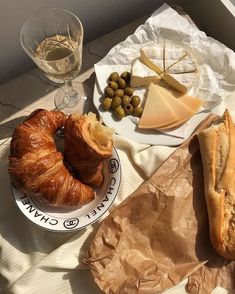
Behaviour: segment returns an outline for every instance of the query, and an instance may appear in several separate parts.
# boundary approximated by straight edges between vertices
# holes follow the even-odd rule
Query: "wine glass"
[[[26,20],[22,27],[20,34],[20,39],[22,46],[25,51],[36,64],[45,74],[49,79],[57,83],[64,83],[64,87],[60,88],[55,95],[55,105],[57,109],[62,111],[67,114],[70,114],[75,112],[84,113],[89,93],[89,91],[84,84],[72,81],[79,73],[81,69],[82,59],[83,36],[84,32],[82,24],[78,17],[66,10],[58,8],[50,8],[42,12],[33,16]]]

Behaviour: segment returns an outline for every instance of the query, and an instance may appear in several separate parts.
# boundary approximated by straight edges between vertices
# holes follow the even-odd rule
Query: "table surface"
[[[49,81],[39,69],[35,67],[35,69],[20,76],[4,84],[0,85],[0,150],[1,162],[6,162],[9,152],[9,144],[13,130],[22,120],[34,110],[38,108],[54,109],[54,95],[59,86],[59,85]],[[147,16],[135,21],[127,25],[85,45],[83,51],[83,63],[81,73],[75,80],[86,84],[93,90],[95,80],[94,65],[96,63],[106,55],[113,46],[122,41],[128,36],[133,33],[138,26],[144,23],[147,18]],[[85,277],[89,284],[89,293],[101,293],[93,281],[91,276],[86,274],[84,270],[80,275],[79,279],[82,281]],[[81,286],[81,293],[87,293],[85,285],[83,289]],[[5,184],[9,185],[9,181]]]

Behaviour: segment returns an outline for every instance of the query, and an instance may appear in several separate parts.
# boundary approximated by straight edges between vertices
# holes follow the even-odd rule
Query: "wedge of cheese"
[[[177,62],[173,63],[168,67],[164,70],[166,71],[170,74],[189,73],[197,73],[198,69],[198,66],[196,61],[194,57],[190,53],[185,51],[185,53],[182,57],[177,60]]]
[[[197,63],[193,55],[183,48],[176,44],[170,42],[166,42],[163,44],[152,44],[148,46],[143,47],[140,53],[141,59],[143,63],[160,75],[160,76],[165,82],[178,91],[182,93],[187,93],[193,85],[195,81],[197,76],[198,68]],[[162,61],[159,59],[162,58]]]
[[[161,78],[156,72],[152,70],[138,59],[136,59],[133,64],[132,66],[131,77],[130,83],[131,87],[141,87],[148,86],[151,82],[156,83],[160,81],[162,79]]]
[[[202,100],[200,98],[188,96],[189,95],[179,96],[178,92],[167,89],[155,84],[150,84],[150,90],[146,99],[143,113],[139,123],[139,128],[152,128],[162,130],[166,130],[178,127],[192,117],[198,110],[202,104]],[[173,122],[172,116],[172,112],[177,119]],[[161,99],[161,104],[159,109],[158,102],[155,101]],[[171,115],[165,110],[171,110]],[[160,121],[158,118],[160,115]],[[161,117],[165,115],[165,118]]]
[[[182,103],[186,105],[187,107],[191,108],[193,112],[198,112],[198,111],[203,104],[204,103],[203,99],[202,99],[198,97],[194,97],[186,95],[183,95],[179,97],[178,96],[178,100]]]
[[[195,81],[197,73],[196,72],[186,73],[168,74],[166,71],[162,79],[172,87],[180,92],[184,94],[188,92],[191,88],[193,85]]]
[[[161,44],[153,45],[148,45],[140,49],[140,57],[141,61],[145,64],[151,69],[160,75],[164,72],[164,48],[165,44],[163,43],[159,43]]]
[[[168,104],[164,96],[160,95],[159,94],[156,89],[154,84],[150,84],[150,85],[147,97],[145,103],[143,112],[138,125],[139,128],[148,129],[153,129],[178,121],[178,117],[174,111],[170,104]]]
[[[186,95],[179,95],[179,93],[175,91],[171,90],[170,89],[171,94],[179,101],[189,108],[193,111],[193,115],[198,112],[203,103],[203,101],[202,99],[198,97],[194,97]],[[158,128],[159,130],[164,131],[178,127],[187,121],[190,117],[188,119],[186,116],[185,121],[183,118],[176,122],[171,123],[160,128]]]
[[[170,43],[172,42],[166,42],[164,48],[164,71],[171,67],[171,66],[175,64],[185,57],[188,53],[185,49],[180,46],[176,44]]]

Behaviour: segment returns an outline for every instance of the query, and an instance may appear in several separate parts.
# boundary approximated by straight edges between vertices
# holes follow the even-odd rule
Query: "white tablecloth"
[[[91,238],[93,238],[100,221],[82,230],[75,233],[55,233],[41,229],[26,219],[17,208],[11,195],[10,184],[8,173],[9,140],[1,146],[1,161],[0,165],[1,169],[0,186],[1,195],[0,214],[0,293],[29,294],[53,293],[60,294],[80,293],[83,294],[101,293],[95,284],[89,270],[82,261],[86,254]],[[111,209],[114,209],[120,202],[137,189],[140,184],[149,177],[156,169],[175,149],[175,147],[157,146],[153,146],[135,143],[117,135],[115,137],[115,146],[118,152],[120,158],[122,170],[122,180],[120,190],[116,199]],[[235,120],[235,94],[231,94],[230,96],[225,98],[225,105],[221,105],[221,114],[225,107],[228,107]],[[184,287],[180,285],[173,289],[168,293],[184,293]],[[219,293],[224,293],[220,288]]]

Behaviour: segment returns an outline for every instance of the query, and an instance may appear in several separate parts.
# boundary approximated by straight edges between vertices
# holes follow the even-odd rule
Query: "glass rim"
[[[43,15],[46,12],[52,10],[57,10],[65,12],[73,16],[78,22],[81,27],[82,31],[82,36],[81,40],[83,40],[84,33],[84,29],[82,23],[79,18],[78,16],[68,10],[61,8],[57,8],[53,7],[51,8],[45,9],[41,11],[39,12],[41,13],[35,13],[27,18],[24,22],[21,28],[20,33],[20,42],[22,47],[27,54],[32,58],[40,60],[40,62],[44,62],[48,63],[53,62],[55,61],[47,61],[44,59],[39,58],[41,57],[37,57],[33,56],[32,52],[29,51],[23,43],[23,36],[22,38],[24,28],[27,23],[32,19],[37,16]],[[73,52],[67,56],[57,60],[61,60],[69,58],[75,53]]]

